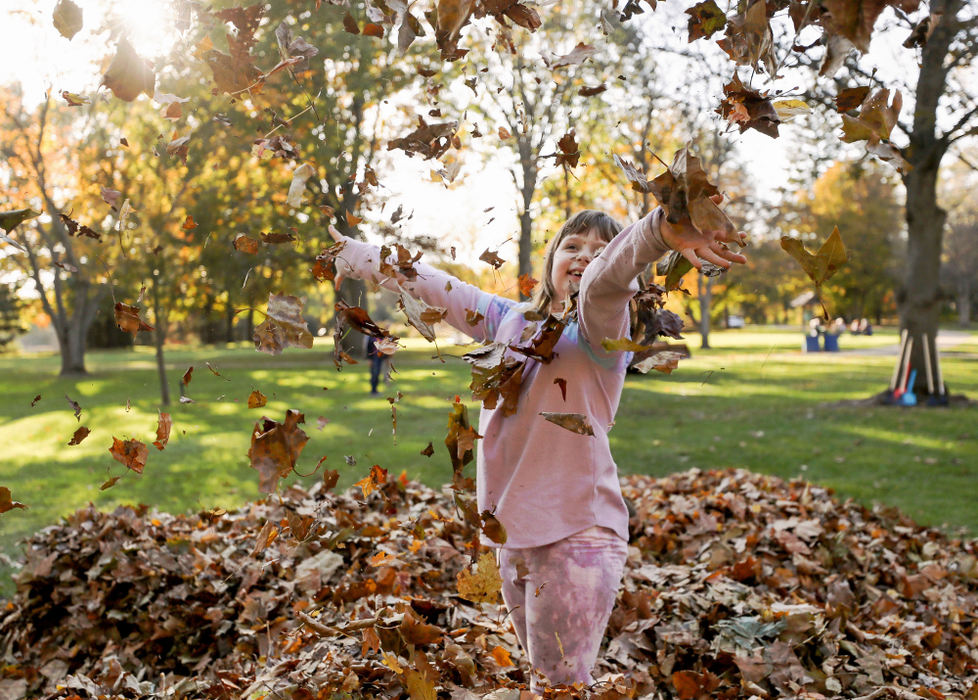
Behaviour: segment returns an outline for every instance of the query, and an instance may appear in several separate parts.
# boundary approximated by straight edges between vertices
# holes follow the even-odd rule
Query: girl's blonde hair
[[[622,227],[618,222],[606,213],[595,210],[584,210],[575,214],[566,221],[555,236],[549,242],[545,252],[541,282],[532,301],[533,309],[544,316],[550,313],[550,309],[556,292],[552,281],[553,259],[555,252],[566,237],[594,229],[605,242],[609,242],[621,231]]]

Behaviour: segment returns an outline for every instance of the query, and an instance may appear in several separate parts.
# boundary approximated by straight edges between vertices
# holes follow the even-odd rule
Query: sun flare
[[[144,58],[153,59],[162,57],[171,49],[179,36],[178,23],[180,19],[179,15],[178,4],[170,0],[118,0],[114,5],[114,10],[122,24],[121,29],[137,53]]]

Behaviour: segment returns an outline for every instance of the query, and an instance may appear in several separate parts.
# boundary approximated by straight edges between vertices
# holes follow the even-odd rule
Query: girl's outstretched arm
[[[514,302],[485,292],[441,270],[420,262],[413,264],[418,276],[410,279],[399,273],[392,277],[380,271],[380,249],[376,246],[344,236],[333,226],[329,226],[329,232],[335,241],[346,243],[336,259],[337,275],[334,281],[337,289],[345,277],[356,277],[370,281],[398,293],[406,293],[431,306],[447,309],[445,321],[461,332],[479,341],[492,340],[499,322]]]
[[[595,260],[588,265],[582,278],[578,304],[578,314],[583,335],[597,352],[602,352],[601,343],[604,339],[617,339],[625,336],[629,329],[628,302],[638,289],[636,278],[648,265],[670,250],[677,250],[699,270],[705,261],[727,269],[734,263],[746,263],[746,257],[725,248],[726,242],[743,242],[744,234],[729,235],[721,231],[699,232],[689,220],[675,224],[668,224],[660,207],[653,212],[623,229]],[[712,198],[717,205],[723,199],[719,194]]]

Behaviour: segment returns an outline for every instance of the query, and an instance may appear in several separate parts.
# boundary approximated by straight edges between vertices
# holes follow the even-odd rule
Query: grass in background
[[[298,467],[306,473],[325,455],[327,467],[340,471],[342,488],[363,477],[374,463],[437,487],[449,479],[452,471],[443,444],[450,401],[458,394],[468,400],[469,366],[447,355],[461,355],[461,348],[443,348],[445,363],[433,357],[435,348],[419,340],[395,356],[396,377],[382,397],[370,397],[367,363],[334,370],[330,344],[269,358],[250,347],[175,349],[167,353],[172,392],[189,365],[196,367],[188,392],[194,403],[172,405],[173,433],[164,452],[151,447],[144,475],[129,473],[107,453],[113,437],[155,440],[159,387],[151,349],[88,353],[89,377],[59,380],[57,357],[0,358],[4,403],[0,407],[1,483],[30,508],[0,515],[0,551],[15,556],[17,540],[92,501],[102,510],[138,501],[172,513],[215,507],[232,508],[259,496],[257,473],[248,466],[247,454],[252,427],[263,414],[280,422],[289,407],[305,412],[308,441]],[[698,335],[689,337],[693,357],[672,374],[629,375],[610,442],[621,472],[662,475],[691,468],[739,467],[784,477],[802,476],[867,504],[877,501],[898,507],[922,523],[978,534],[978,511],[972,498],[978,473],[978,430],[973,407],[952,409],[843,406],[838,401],[868,397],[886,387],[896,358],[878,354],[801,354],[799,332],[748,329],[712,333],[710,350],[697,350]],[[954,392],[978,398],[978,338],[973,334],[943,358],[944,377]],[[843,335],[842,349],[893,346],[898,340],[892,331],[866,337]],[[268,406],[249,411],[246,398],[254,388],[268,395]],[[80,446],[66,446],[78,424],[93,430]],[[403,392],[397,408],[397,434],[392,434],[391,404],[383,397]],[[10,593],[9,567],[0,566],[0,595]],[[82,405],[81,422],[76,421],[64,394]],[[100,492],[99,485],[116,474],[124,476],[114,487]],[[419,454],[430,440],[436,447],[431,459]],[[204,364],[208,361],[222,376],[214,376]]]

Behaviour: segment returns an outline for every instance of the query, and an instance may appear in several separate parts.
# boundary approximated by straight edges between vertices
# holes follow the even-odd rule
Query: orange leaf
[[[248,399],[248,405],[249,409],[261,407],[265,406],[267,403],[267,398],[263,393],[256,389],[251,392]]]
[[[157,438],[153,444],[159,450],[163,450],[168,442],[172,426],[172,419],[170,414],[165,412],[159,412],[157,431]]]
[[[187,216],[182,226],[183,230],[189,231],[194,229],[198,226],[194,220],[192,215],[187,215]]]
[[[127,332],[134,335],[140,331],[149,330],[153,330],[153,327],[149,325],[139,317],[139,307],[125,304],[118,302],[114,305],[115,318],[118,326],[123,332]]]
[[[498,644],[492,651],[491,655],[498,665],[505,667],[512,666],[515,664],[511,661],[511,656],[508,650]]]
[[[0,513],[5,513],[14,508],[25,509],[28,507],[24,504],[17,501],[12,501],[10,489],[6,487],[0,487]]]
[[[521,274],[518,279],[519,293],[526,297],[532,296],[533,291],[538,282],[538,281],[528,274]]]
[[[148,455],[148,447],[140,441],[132,439],[123,441],[113,436],[113,444],[109,451],[112,457],[130,469],[142,475]]]

